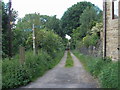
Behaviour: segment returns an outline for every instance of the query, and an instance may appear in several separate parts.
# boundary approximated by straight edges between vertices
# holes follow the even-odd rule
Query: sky
[[[59,20],[67,9],[68,8],[77,3],[78,2],[84,1],[88,1],[94,4],[100,8],[101,10],[103,6],[103,3],[102,5],[103,0],[12,0],[12,8],[14,8],[14,10],[18,11],[18,15],[20,15],[17,17],[21,18],[25,16],[25,14],[33,13],[37,12],[35,13],[40,13],[42,15],[47,15],[52,16],[57,15],[57,18],[59,18]],[[6,3],[10,0],[2,0]]]
[[[71,38],[70,36],[66,34],[65,39],[66,37],[69,41]]]

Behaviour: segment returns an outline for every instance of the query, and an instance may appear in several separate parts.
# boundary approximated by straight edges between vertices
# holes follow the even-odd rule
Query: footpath
[[[85,70],[80,62],[72,52],[71,51],[71,55],[72,57],[74,62],[74,66],[70,68],[66,68],[65,66],[67,55],[68,52],[66,51],[60,63],[55,67],[47,72],[46,73],[46,74],[39,78],[34,82],[32,82],[26,86],[20,88],[98,88],[99,86],[98,82],[87,72]]]

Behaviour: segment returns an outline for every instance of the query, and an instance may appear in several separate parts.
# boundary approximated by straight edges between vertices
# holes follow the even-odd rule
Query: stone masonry
[[[112,6],[112,0],[107,0],[106,3],[106,9],[103,10],[107,10],[103,12],[106,12],[106,18],[104,16],[104,22],[106,20],[106,26],[103,27],[106,28],[106,40],[103,44],[107,45],[106,46],[106,51],[105,54],[106,52],[106,57],[110,57],[113,61],[118,61],[120,58],[120,25],[119,21],[120,19],[120,15],[118,18],[114,19],[112,17],[113,13],[112,15],[113,10],[112,12],[113,8],[112,10],[113,6],[112,8],[113,4]],[[103,38],[103,42],[105,39],[105,35]],[[119,9],[119,14],[120,12],[120,7]],[[104,51],[104,46],[103,48],[103,53]],[[105,25],[105,22],[104,23]],[[104,32],[105,34],[105,31]]]

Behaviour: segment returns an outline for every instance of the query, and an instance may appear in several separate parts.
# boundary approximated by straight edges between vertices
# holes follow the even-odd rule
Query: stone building
[[[103,57],[108,57],[112,58],[113,61],[116,61],[120,59],[120,0],[104,0],[103,5],[103,9],[104,15],[103,13],[104,19],[103,18],[104,22],[104,29],[103,34],[104,32],[103,41]]]

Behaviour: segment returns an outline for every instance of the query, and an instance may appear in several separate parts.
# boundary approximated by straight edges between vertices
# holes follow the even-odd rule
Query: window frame
[[[118,2],[118,16],[116,18],[115,15],[115,9],[114,11],[115,5],[115,0],[112,0],[112,19],[118,19],[120,16],[120,0]]]

